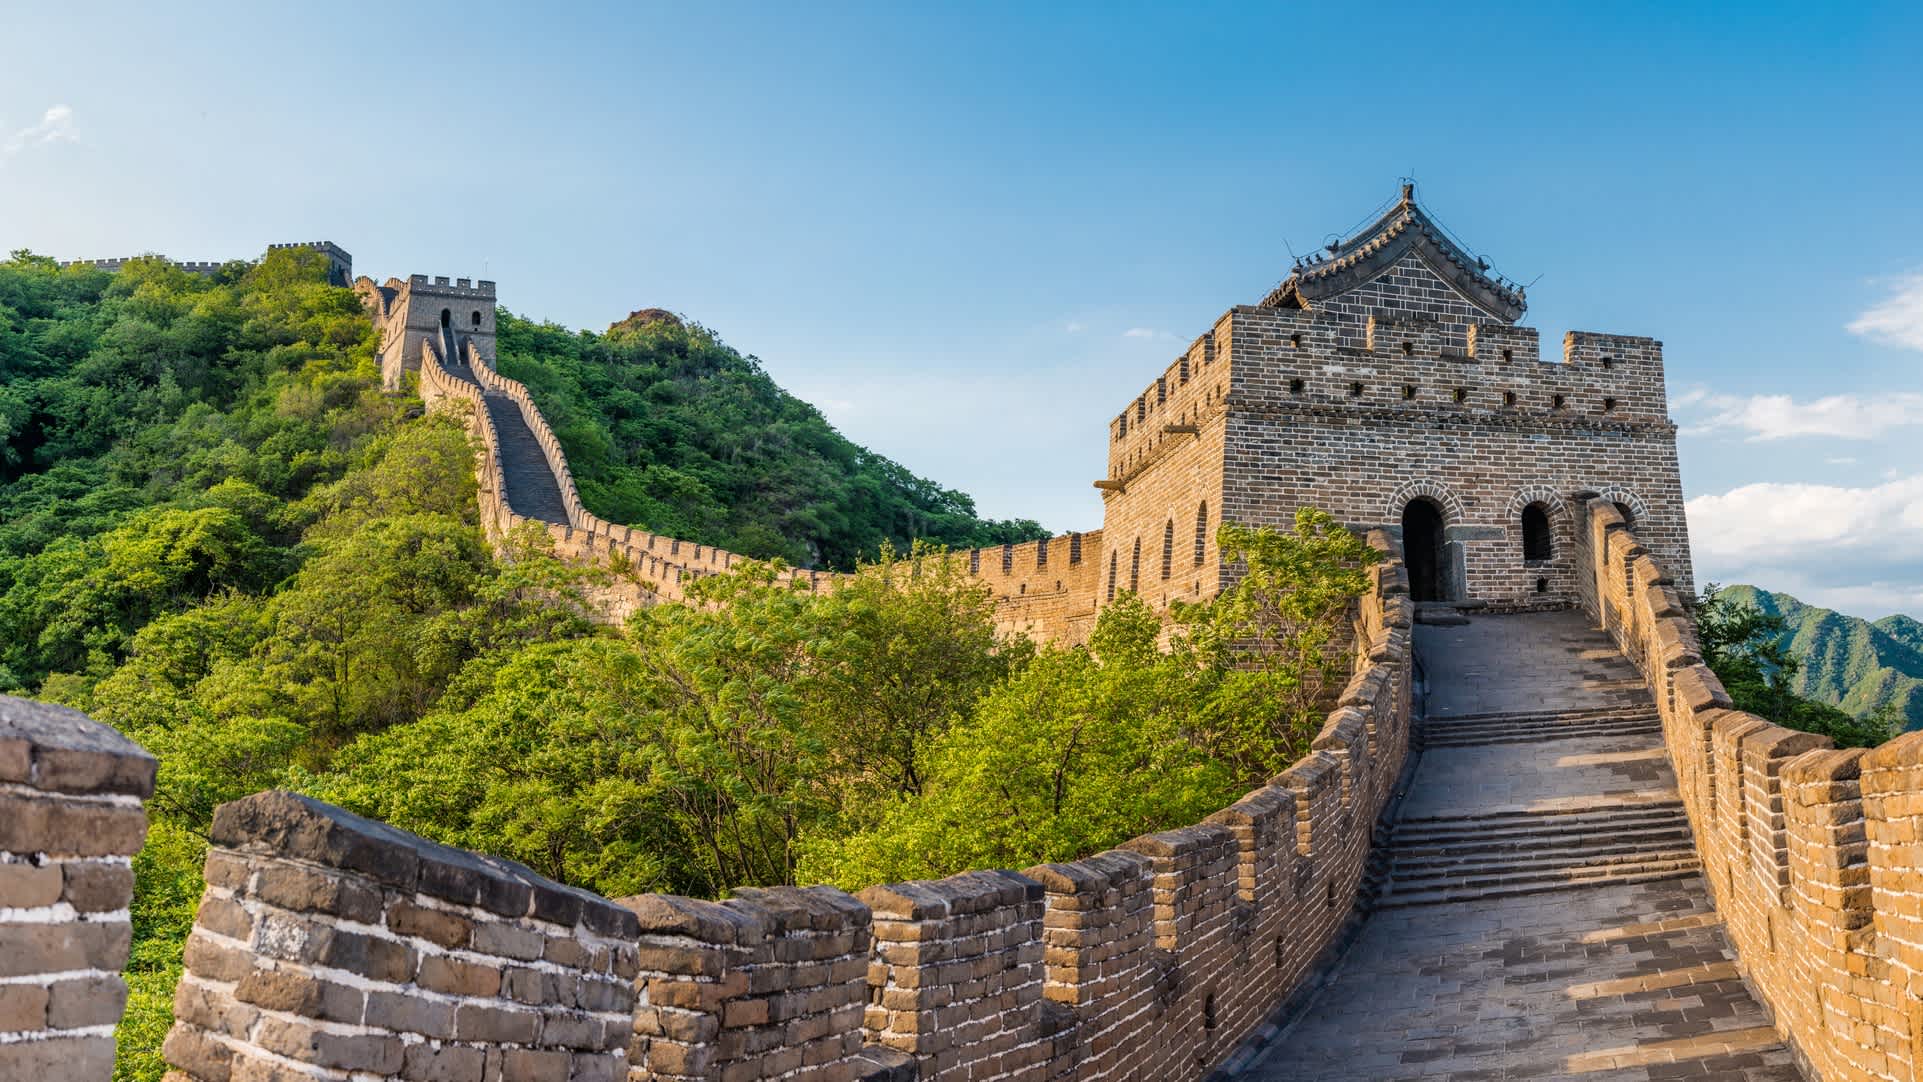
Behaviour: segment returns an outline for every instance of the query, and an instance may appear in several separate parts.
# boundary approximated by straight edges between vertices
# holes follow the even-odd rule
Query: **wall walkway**
[[[1480,617],[1464,627],[1417,627],[1415,649],[1428,681],[1420,763],[1392,836],[1390,875],[1376,912],[1328,987],[1247,1073],[1259,1082],[1378,1082],[1399,1079],[1710,1079],[1793,1082],[1798,1076],[1770,1020],[1745,987],[1701,874],[1653,702],[1638,673],[1583,613]]]

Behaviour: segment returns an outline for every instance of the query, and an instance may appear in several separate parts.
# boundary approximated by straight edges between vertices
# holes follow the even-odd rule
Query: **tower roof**
[[[1523,290],[1491,276],[1487,262],[1460,248],[1414,199],[1413,184],[1403,183],[1400,198],[1382,217],[1322,255],[1298,260],[1290,275],[1261,301],[1264,307],[1313,307],[1315,301],[1350,291],[1387,271],[1413,251],[1448,284],[1475,305],[1506,322],[1516,322],[1527,308]]]

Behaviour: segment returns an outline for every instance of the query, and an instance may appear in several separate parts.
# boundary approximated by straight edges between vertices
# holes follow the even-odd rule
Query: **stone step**
[[[1542,893],[1593,886],[1625,885],[1686,878],[1700,874],[1699,864],[1693,860],[1684,865],[1636,870],[1617,869],[1602,874],[1557,880],[1538,879],[1525,882],[1510,882],[1469,887],[1465,886],[1442,887],[1402,892],[1392,889],[1381,896],[1376,903],[1378,909],[1382,909],[1476,901],[1486,899]]]
[[[1468,722],[1424,720],[1419,725],[1427,734],[1436,735],[1467,733],[1538,731],[1549,731],[1634,725],[1660,729],[1662,720],[1654,714],[1642,714],[1576,718],[1539,718],[1483,719]]]
[[[1393,865],[1390,877],[1392,883],[1413,884],[1434,881],[1459,881],[1469,883],[1508,881],[1540,874],[1585,874],[1659,863],[1698,860],[1698,854],[1685,838],[1681,845],[1633,848],[1618,852],[1533,859],[1518,857],[1506,860],[1465,861],[1414,868]]]
[[[1640,704],[1553,711],[1476,712],[1435,716],[1424,719],[1428,723],[1446,723],[1489,721],[1578,720],[1614,717],[1643,717],[1658,716],[1653,703],[1644,702]]]
[[[1564,854],[1578,855],[1582,853],[1633,850],[1676,843],[1693,844],[1693,836],[1686,823],[1672,823],[1598,833],[1594,835],[1539,836],[1509,835],[1490,841],[1466,839],[1445,844],[1396,845],[1392,853],[1397,867],[1482,858],[1494,859],[1511,853],[1529,857],[1547,857]]]
[[[1661,736],[1660,724],[1652,722],[1616,722],[1531,727],[1503,728],[1455,732],[1429,730],[1423,734],[1424,748],[1443,747],[1472,747],[1524,743],[1543,743],[1555,741],[1581,739],[1604,739],[1639,736]]]
[[[1509,838],[1568,836],[1672,824],[1688,825],[1681,803],[1667,802],[1579,810],[1404,821],[1397,823],[1393,835],[1396,846],[1458,842],[1488,842]]]

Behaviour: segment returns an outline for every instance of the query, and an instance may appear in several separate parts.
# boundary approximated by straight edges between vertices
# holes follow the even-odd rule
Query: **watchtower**
[[[419,370],[422,344],[432,341],[451,363],[463,364],[470,341],[483,361],[491,367],[496,359],[496,284],[492,281],[417,275],[404,281],[395,277],[380,285],[362,276],[354,285],[376,326],[379,339],[377,353],[387,389],[400,389],[404,372]]]
[[[1131,588],[1155,605],[1211,595],[1233,580],[1214,547],[1220,521],[1287,526],[1300,506],[1316,505],[1355,527],[1386,526],[1401,530],[1416,599],[1514,609],[1565,607],[1577,603],[1573,540],[1582,501],[1608,499],[1634,520],[1638,536],[1687,591],[1691,572],[1673,424],[1667,415],[1662,344],[1648,337],[1569,332],[1558,357],[1542,358],[1537,330],[1519,325],[1527,298],[1442,230],[1405,185],[1389,209],[1362,231],[1297,264],[1261,302],[1229,309],[1110,423],[1107,477],[1097,482],[1106,503],[1098,605]]]
[[[342,287],[349,287],[353,282],[351,255],[334,242],[328,241],[312,242],[291,242],[270,244],[268,249],[309,249],[321,254],[328,263],[328,280],[330,284]]]

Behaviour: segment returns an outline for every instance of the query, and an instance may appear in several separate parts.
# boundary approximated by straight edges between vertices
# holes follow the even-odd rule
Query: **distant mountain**
[[[1787,650],[1803,664],[1794,689],[1799,695],[1834,705],[1860,718],[1890,703],[1907,719],[1905,728],[1923,728],[1923,622],[1898,614],[1872,622],[1807,604],[1791,596],[1746,585],[1727,586],[1725,593],[1731,600],[1781,615],[1787,621]]]

